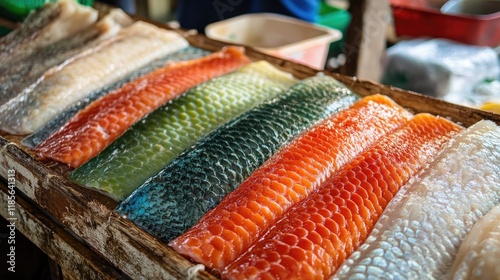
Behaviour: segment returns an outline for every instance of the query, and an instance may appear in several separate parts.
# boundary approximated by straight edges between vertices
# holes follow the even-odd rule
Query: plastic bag
[[[476,88],[483,83],[499,80],[500,76],[500,62],[497,54],[493,48],[466,45],[443,39],[417,39],[409,41],[400,42],[387,50],[387,56],[382,83],[388,84],[442,99],[451,102],[464,105],[470,105],[479,102],[474,93]],[[484,93],[479,99],[485,100]]]

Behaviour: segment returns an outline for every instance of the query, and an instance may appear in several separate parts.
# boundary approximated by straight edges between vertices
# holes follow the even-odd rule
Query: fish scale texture
[[[500,130],[492,122],[483,121],[474,125],[453,139],[427,169],[413,179],[408,185],[404,186],[385,211],[365,244],[347,260],[336,275],[336,279],[385,279],[389,274],[391,279],[444,279],[448,270],[451,266],[460,244],[473,224],[491,208],[499,202],[500,195]]]
[[[295,135],[308,128],[309,126],[332,113],[345,108],[354,102],[356,96],[330,77],[313,77],[300,82],[291,88],[286,94],[255,108],[224,126],[202,140],[192,148],[165,167],[160,173],[149,180],[128,198],[118,206],[117,211],[162,240],[167,242],[183,233],[208,211],[215,207],[225,195],[232,191],[257,168]]]
[[[17,61],[16,63],[1,63],[0,68],[0,105],[2,105],[23,92],[27,88],[32,87],[43,80],[45,75],[49,75],[71,61],[76,59],[89,53],[98,51],[103,42],[108,43],[114,41],[108,37],[114,36],[125,25],[129,25],[133,20],[120,10],[114,10],[91,26],[78,33],[38,50],[34,53]]]
[[[497,264],[500,259],[500,204],[493,208],[480,220],[475,224],[460,247],[459,251],[452,267],[449,273],[449,279],[459,280],[472,279],[500,279],[500,266]]]
[[[291,209],[256,243],[244,254],[222,272],[222,279],[324,279],[332,275],[353,250],[362,244],[385,207],[401,186],[431,158],[437,153],[441,146],[460,130],[460,127],[444,119],[420,113],[398,130],[386,136],[345,166],[307,198]]]
[[[220,205],[200,219],[192,228],[169,244],[178,252],[211,268],[221,270],[245,251],[259,236],[279,219],[284,212],[302,200],[342,166],[351,160],[364,149],[388,132],[396,129],[408,121],[413,116],[388,98],[380,95],[375,95],[364,98],[342,112],[333,115],[301,135],[260,167],[233,192],[224,198]]]
[[[120,79],[131,72],[158,58],[186,47],[188,43],[183,37],[172,31],[165,30],[144,22],[138,21],[118,32],[114,41],[100,49],[73,61],[52,74],[47,76],[39,83],[35,87],[31,88],[2,106],[0,110],[0,129],[12,134],[21,135],[29,134],[39,129],[48,122],[73,104],[86,97],[95,90]]]
[[[283,92],[296,81],[289,75],[276,69],[267,62],[261,61],[245,66],[230,74],[213,79],[190,90],[178,98],[159,108],[137,123],[97,156],[71,173],[69,179],[78,184],[103,190],[120,201],[131,193],[149,178],[157,173],[167,164],[184,150],[188,148],[201,138],[226,122],[258,104]]]
[[[95,156],[117,138],[134,123],[164,103],[180,95],[191,88],[210,79],[223,75],[251,62],[244,54],[242,48],[236,47],[229,47],[221,51],[199,59],[171,64],[156,70],[131,82],[93,102],[75,116],[59,130],[50,136],[36,148],[37,153],[41,156],[62,162],[76,168]]]
[[[189,46],[181,50],[158,59],[133,72],[124,78],[116,82],[95,91],[84,99],[76,103],[52,120],[36,132],[26,137],[21,141],[23,145],[34,149],[42,142],[61,127],[80,111],[93,101],[106,94],[114,91],[120,88],[124,85],[159,68],[164,67],[166,63],[188,60],[199,58],[210,54],[210,52],[194,47]]]
[[[92,8],[78,4],[76,1],[68,0],[61,0],[56,3],[49,3],[31,14],[25,19],[20,27],[15,29],[4,37],[0,37],[0,62],[8,64],[18,63],[20,59],[24,58],[40,49],[82,30],[95,22],[98,16],[98,12]],[[0,72],[0,75],[4,73]]]
[[[24,21],[22,25],[8,34],[0,38],[0,59],[6,58],[13,52],[18,49],[20,44],[24,43],[34,36],[39,36],[38,32],[48,25],[52,22],[59,16],[61,12],[60,8],[57,4],[53,3],[49,3],[42,8],[29,15]]]

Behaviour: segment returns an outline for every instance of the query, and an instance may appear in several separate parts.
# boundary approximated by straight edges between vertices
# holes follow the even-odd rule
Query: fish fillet
[[[411,118],[411,114],[386,97],[379,95],[362,98],[348,109],[330,117],[325,121],[306,132],[260,167],[233,192],[224,198],[220,205],[197,222],[195,226],[169,244],[177,251],[206,266],[221,270],[249,248],[259,237],[266,230],[271,226],[291,207],[306,197],[342,166],[350,161],[364,149],[385,134],[401,126]]]
[[[329,277],[356,248],[362,244],[385,207],[403,184],[415,173],[427,163],[450,138],[458,132],[461,128],[447,120],[426,114],[418,114],[398,130],[385,136],[378,142],[342,168],[330,179],[302,202],[292,208],[256,243],[245,253],[222,271],[222,279],[323,279]]]
[[[137,123],[96,157],[72,172],[69,176],[70,180],[77,184],[102,190],[119,200],[123,199],[148,179],[157,173],[167,164],[183,151],[219,126],[260,103],[283,92],[296,81],[291,75],[278,70],[268,63],[261,61],[243,67],[232,73],[209,81],[192,89],[180,97],[154,111],[141,121]]]
[[[500,131],[492,122],[483,121],[474,125],[453,139],[427,169],[413,179],[400,191],[381,217],[367,241],[358,251],[353,254],[339,270],[335,278],[342,279],[381,279],[389,275],[396,279],[443,279],[451,265],[461,242],[474,223],[499,201],[500,193]]]
[[[64,125],[74,116],[92,102],[102,96],[110,92],[112,92],[120,88],[127,83],[131,82],[136,79],[166,65],[168,63],[189,60],[199,58],[210,54],[210,52],[197,48],[189,46],[171,54],[169,54],[146,65],[128,75],[124,78],[117,81],[109,85],[94,91],[85,98],[76,103],[53,119],[36,132],[26,137],[22,140],[22,144],[27,147],[34,149],[42,142]]]
[[[32,133],[63,111],[72,104],[85,97],[93,91],[117,80],[137,68],[142,66],[151,61],[169,53],[176,51],[188,45],[187,41],[175,32],[164,30],[144,22],[136,22],[130,26],[121,30],[118,34],[118,39],[94,53],[76,60],[66,65],[62,69],[47,77],[35,87],[12,100],[0,107],[0,129],[10,133],[22,135]]]
[[[96,23],[72,36],[45,47],[35,53],[17,61],[16,63],[8,63],[0,65],[0,100],[0,105],[4,104],[30,87],[34,87],[43,80],[44,76],[58,70],[72,61],[95,51],[97,46],[104,40],[116,34],[123,26],[127,26],[132,23],[132,19],[121,10],[115,9]],[[109,39],[108,43],[112,42]]]
[[[133,81],[93,102],[75,116],[60,129],[39,145],[36,150],[40,156],[53,159],[76,168],[95,156],[122,134],[132,125],[146,115],[166,102],[173,99],[193,87],[210,79],[223,75],[251,62],[244,54],[243,48],[237,47],[228,47],[221,51],[202,58],[185,62],[179,62],[167,65]]]
[[[331,77],[315,77],[299,83],[278,98],[258,106],[218,129],[181,155],[145,184],[124,202],[120,206],[117,211],[148,230],[156,236],[165,241],[169,241],[184,232],[208,211],[216,206],[226,194],[233,190],[258,167],[295,135],[306,129],[312,124],[328,115],[349,106],[357,97]],[[190,196],[189,201],[184,198]]]
[[[461,245],[454,263],[450,271],[450,279],[460,280],[465,279],[500,279],[500,267],[498,263],[500,259],[500,205],[497,205],[475,224]]]
[[[78,4],[75,0],[61,0],[56,3],[48,3],[39,10],[29,15],[25,20],[21,26],[0,39],[0,61],[4,64],[12,64],[17,60],[33,53],[39,49],[45,47],[66,37],[76,33],[86,28],[96,21],[99,13],[93,8]]]

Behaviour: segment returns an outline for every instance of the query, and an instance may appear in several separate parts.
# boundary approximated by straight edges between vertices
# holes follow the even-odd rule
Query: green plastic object
[[[18,21],[22,21],[31,11],[39,8],[46,3],[53,2],[57,2],[57,0],[26,0],[22,1],[16,0],[0,0],[0,16],[11,20]],[[83,5],[92,6],[94,1],[92,0],[78,0],[77,2]]]
[[[8,28],[3,26],[0,26],[0,37],[5,35],[9,33],[12,30]]]
[[[337,55],[342,53],[343,46],[347,29],[351,21],[351,14],[346,10],[330,5],[326,1],[321,1],[318,12],[315,22],[320,25],[321,25],[341,31],[343,36],[342,39],[331,43],[329,50],[329,55]]]

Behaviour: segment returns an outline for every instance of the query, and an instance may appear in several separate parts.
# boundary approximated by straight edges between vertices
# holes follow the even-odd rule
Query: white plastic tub
[[[210,38],[232,44],[239,44],[253,47],[265,53],[277,56],[308,65],[317,69],[323,69],[327,56],[330,43],[342,38],[342,34],[339,30],[331,29],[306,22],[301,20],[286,16],[269,13],[257,13],[255,14],[247,14],[235,17],[208,25],[205,30],[206,35]]]

